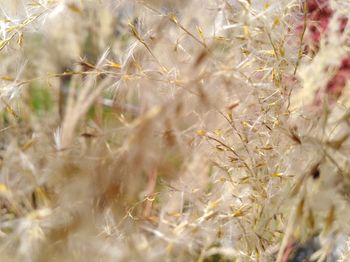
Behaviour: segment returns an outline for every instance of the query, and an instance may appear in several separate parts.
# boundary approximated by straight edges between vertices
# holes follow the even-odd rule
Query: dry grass
[[[320,42],[313,43],[314,36],[309,27],[316,23],[308,14],[303,1],[295,0],[262,1],[258,0],[153,1],[71,0],[2,0],[0,4],[0,129],[0,245],[1,261],[287,261],[285,253],[292,241],[304,242],[317,234],[323,247],[313,256],[323,262],[336,242],[339,257],[346,261],[350,249],[345,243],[349,233],[350,177],[349,148],[349,91],[347,83],[340,95],[329,95],[330,84],[342,62],[349,54],[349,26],[345,26],[343,34],[339,32],[339,19],[349,14],[350,6],[344,1],[330,1],[331,8],[338,11],[330,18],[328,31],[322,32]]]

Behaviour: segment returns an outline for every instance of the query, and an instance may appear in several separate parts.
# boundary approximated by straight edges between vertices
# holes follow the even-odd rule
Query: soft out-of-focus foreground
[[[0,253],[1,261],[267,261],[349,261],[350,179],[350,112],[349,107],[350,49],[349,2],[341,0],[176,0],[0,0]]]

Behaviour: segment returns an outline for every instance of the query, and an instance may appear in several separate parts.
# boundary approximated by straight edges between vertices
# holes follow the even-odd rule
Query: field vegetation
[[[340,0],[38,0],[0,0],[0,261],[195,261],[202,262],[235,261],[349,261],[350,203],[350,96],[348,80],[350,76],[350,27],[347,22],[350,11],[350,2]]]

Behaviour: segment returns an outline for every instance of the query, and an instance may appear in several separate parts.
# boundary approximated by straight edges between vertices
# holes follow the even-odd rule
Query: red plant
[[[322,35],[327,33],[328,29],[329,22],[334,13],[334,12],[329,5],[329,0],[306,0],[306,10],[302,10],[307,12],[307,18],[308,24],[306,29],[310,36],[307,40],[306,44],[306,50],[313,49],[309,47],[312,47],[317,53]],[[326,85],[326,92],[329,97],[330,102],[334,102],[340,97],[345,86],[347,82],[350,77],[350,54],[342,60],[340,65],[335,74]],[[348,21],[348,17],[342,17],[339,22],[339,34],[343,33]],[[318,105],[320,102],[319,94],[316,94],[314,104]]]

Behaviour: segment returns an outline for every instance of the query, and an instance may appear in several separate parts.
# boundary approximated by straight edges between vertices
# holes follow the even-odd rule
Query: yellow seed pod
[[[202,129],[200,129],[196,131],[196,134],[199,136],[205,136],[206,135],[206,131]]]

